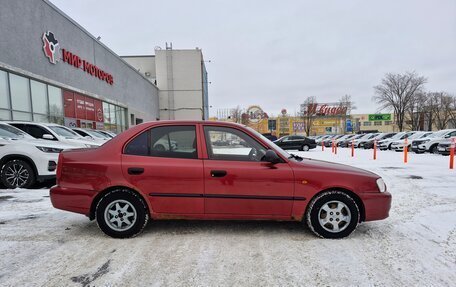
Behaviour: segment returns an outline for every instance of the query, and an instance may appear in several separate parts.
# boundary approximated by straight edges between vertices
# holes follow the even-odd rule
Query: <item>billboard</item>
[[[368,116],[368,120],[371,121],[391,121],[391,114],[369,114]]]

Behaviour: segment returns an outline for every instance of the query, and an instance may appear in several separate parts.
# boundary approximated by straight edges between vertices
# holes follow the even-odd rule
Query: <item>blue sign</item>
[[[351,120],[349,119],[347,119],[346,122],[346,132],[351,132],[353,131],[352,124]]]

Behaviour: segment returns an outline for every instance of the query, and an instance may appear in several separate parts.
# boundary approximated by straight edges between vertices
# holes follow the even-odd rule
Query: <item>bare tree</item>
[[[315,112],[317,104],[316,99],[314,96],[309,96],[311,97],[307,97],[301,106],[300,115],[303,120],[304,124],[304,128],[307,136],[309,136],[312,128],[315,117]]]
[[[414,72],[407,72],[404,74],[393,74],[389,73],[382,79],[381,84],[374,87],[375,94],[374,99],[380,106],[380,110],[386,109],[393,110],[396,122],[400,131],[403,131],[406,111],[410,104],[415,94],[422,92],[422,91],[427,80],[425,77],[419,76]]]
[[[351,95],[346,94],[339,99],[339,106],[342,107],[346,107],[346,109],[342,109],[346,112],[345,113],[340,115],[341,119],[342,117],[343,125],[343,132],[345,135],[346,129],[347,119],[353,110],[356,109],[356,106],[355,106],[353,101],[352,100]]]
[[[236,123],[241,123],[242,121],[242,117],[243,111],[240,107],[239,105],[235,108],[231,109],[231,119]]]
[[[435,120],[435,124],[437,129],[441,130],[447,128],[448,123],[451,119],[453,111],[453,97],[444,92],[433,92],[435,93],[430,93],[433,99],[434,103],[431,107]]]
[[[428,109],[427,104],[427,97],[426,93],[419,93],[415,93],[415,94],[412,98],[409,105],[406,109],[406,116],[408,120],[406,123],[408,124],[408,128],[412,130],[421,130],[421,124],[424,120],[425,113]]]

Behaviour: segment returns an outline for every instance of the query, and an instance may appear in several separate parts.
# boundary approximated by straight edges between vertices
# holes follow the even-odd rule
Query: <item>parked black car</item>
[[[313,149],[317,146],[315,140],[307,138],[308,137],[302,136],[292,135],[290,136],[285,136],[273,142],[277,145],[283,149],[297,149],[301,151],[308,151],[309,149]]]

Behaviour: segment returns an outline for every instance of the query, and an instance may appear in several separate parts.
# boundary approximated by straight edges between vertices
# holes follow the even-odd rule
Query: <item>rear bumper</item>
[[[361,196],[364,205],[365,211],[365,221],[371,221],[384,219],[388,217],[391,206],[392,196],[388,191],[383,193],[366,193]]]
[[[93,198],[96,193],[90,190],[74,189],[63,188],[59,186],[53,186],[50,190],[50,197],[52,204],[55,208],[72,212],[83,214],[88,216],[90,214],[90,210]]]

